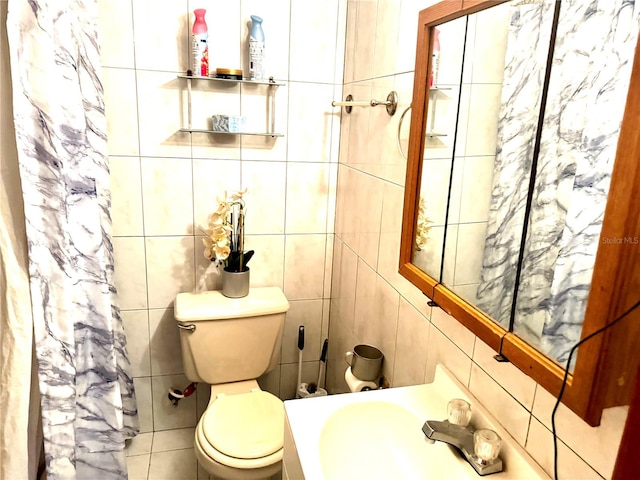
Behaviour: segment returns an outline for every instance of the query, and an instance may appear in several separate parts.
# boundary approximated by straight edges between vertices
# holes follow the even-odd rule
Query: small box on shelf
[[[211,116],[212,122],[212,131],[219,132],[242,133],[246,128],[246,117],[243,116],[233,115],[216,114]]]

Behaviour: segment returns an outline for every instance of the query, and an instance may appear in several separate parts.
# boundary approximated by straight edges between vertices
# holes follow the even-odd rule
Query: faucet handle
[[[471,417],[471,405],[466,401],[462,399],[453,399],[449,401],[447,406],[448,418],[449,423],[455,425],[459,425],[465,427],[469,424]]]
[[[479,429],[474,432],[474,452],[480,464],[484,465],[491,464],[498,456],[501,446],[501,438],[497,433],[489,429]]]

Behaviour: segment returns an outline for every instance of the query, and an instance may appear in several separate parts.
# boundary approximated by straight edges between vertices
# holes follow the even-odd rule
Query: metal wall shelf
[[[261,136],[280,137],[284,137],[284,134],[280,133],[272,132],[231,132],[219,131],[204,129],[184,128],[179,129],[180,132],[191,133],[219,134],[224,135],[240,135]]]
[[[271,77],[266,81],[260,81],[252,80],[244,78],[242,80],[232,79],[227,79],[214,77],[210,77],[192,76],[184,74],[179,74],[178,78],[193,80],[198,80],[219,82],[234,83],[240,83],[261,85],[274,86],[283,86],[286,84],[277,82]]]
[[[247,79],[238,80],[232,79],[225,79],[213,77],[203,77],[181,74],[176,76],[187,81],[187,95],[188,99],[187,112],[187,118],[188,124],[186,128],[180,128],[179,132],[212,134],[233,135],[246,135],[272,137],[284,137],[284,134],[275,132],[275,88],[286,84],[277,82],[271,76],[268,81],[258,81]],[[208,81],[226,83],[235,83],[259,85],[268,87],[266,95],[270,100],[270,108],[267,108],[267,132],[224,132],[206,129],[193,128],[192,117],[192,82],[195,80]]]

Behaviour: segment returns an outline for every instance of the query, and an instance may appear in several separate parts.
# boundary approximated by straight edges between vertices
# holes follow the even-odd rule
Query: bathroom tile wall
[[[183,374],[179,338],[173,314],[173,301],[177,293],[220,288],[220,280],[204,257],[200,231],[220,192],[247,188],[247,247],[257,251],[251,263],[251,286],[281,286],[291,304],[285,327],[280,366],[260,380],[262,387],[284,398],[294,397],[298,357],[295,345],[298,324],[306,327],[303,377],[307,382],[316,379],[321,342],[328,334],[328,326],[340,121],[338,109],[331,108],[331,99],[341,98],[346,1],[331,0],[315,3],[298,0],[215,2],[200,0],[99,0],[99,22],[111,168],[113,229],[117,284],[137,393],[142,433],[194,427],[209,398],[205,387],[173,408],[166,397],[169,387],[184,388],[189,383]],[[267,47],[267,74],[286,84],[276,89],[275,130],[284,134],[283,138],[230,136],[180,133],[188,118],[186,81],[176,77],[188,69],[191,25],[195,8],[206,8],[210,40],[210,67],[247,68],[247,44],[249,15],[262,15]],[[266,131],[266,86],[193,81],[192,99],[193,128],[207,128],[207,118],[214,113],[243,114],[257,131]]]
[[[328,386],[332,392],[346,392],[344,353],[358,343],[371,343],[382,349],[385,355],[384,374],[394,387],[431,381],[436,363],[444,364],[499,420],[511,434],[548,472],[552,472],[552,440],[550,418],[554,398],[511,364],[495,362],[491,349],[441,309],[429,307],[425,296],[397,273],[404,188],[405,162],[396,148],[396,134],[400,115],[411,101],[418,11],[437,2],[428,0],[348,0],[344,77],[344,95],[352,93],[356,99],[384,98],[390,89],[398,90],[400,101],[399,112],[391,118],[380,108],[360,108],[342,117],[330,315],[330,336]],[[566,408],[561,407],[558,416],[560,478],[600,479],[610,477],[627,412],[627,407],[606,409],[600,427],[591,428]],[[401,142],[406,150],[409,122],[407,117],[401,129]],[[463,195],[469,194],[469,188],[463,187]]]

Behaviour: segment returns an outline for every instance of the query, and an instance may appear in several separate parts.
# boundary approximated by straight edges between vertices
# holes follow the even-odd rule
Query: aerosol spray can
[[[262,28],[262,17],[251,15],[252,24],[249,42],[250,80],[265,80],[264,60],[265,48],[265,37]]]
[[[209,77],[208,43],[208,28],[204,18],[206,13],[206,9],[194,9],[195,19],[192,30],[192,68],[193,76]]]

